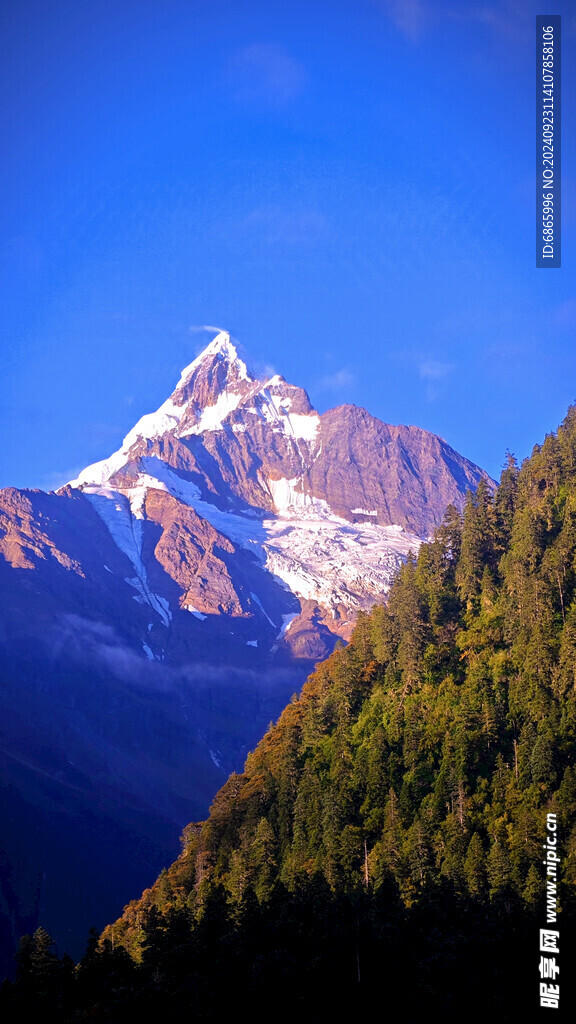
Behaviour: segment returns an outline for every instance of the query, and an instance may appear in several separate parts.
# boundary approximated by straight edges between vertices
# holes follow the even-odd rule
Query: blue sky
[[[229,329],[256,370],[272,369],[306,388],[319,411],[344,402],[360,404],[387,422],[416,424],[437,433],[496,477],[508,447],[521,459],[558,424],[576,395],[576,326],[574,113],[576,22],[573,4],[506,0],[465,4],[458,0],[294,0],[284,7],[271,0],[5,0],[0,13],[0,106],[3,128],[0,239],[4,368],[0,418],[3,433],[0,486],[55,487],[115,449],[140,415],[155,409],[174,388],[181,370],[213,336],[197,328],[206,323]],[[534,268],[534,15],[548,12],[563,15],[563,268],[555,271]]]

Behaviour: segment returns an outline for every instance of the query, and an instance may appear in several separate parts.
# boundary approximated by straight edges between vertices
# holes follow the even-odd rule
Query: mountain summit
[[[436,527],[450,503],[461,507],[467,490],[490,478],[437,437],[416,427],[390,426],[351,404],[318,414],[304,390],[276,375],[261,380],[249,372],[226,332],[221,332],[183,372],[171,396],[156,411],[141,418],[111,457],[88,467],[58,493],[9,488],[0,492],[0,575],[4,685],[0,690],[0,754],[6,786],[0,792],[1,819],[12,824],[3,841],[4,861],[20,868],[1,882],[8,944],[41,921],[74,953],[91,923],[102,924],[155,877],[162,864],[171,861],[179,832],[187,821],[204,817],[211,799],[230,771],[236,770],[316,662],[331,653],[339,637],[347,641],[360,612],[382,602],[400,565]],[[70,893],[90,877],[90,892],[77,901]],[[114,860],[114,883],[106,865]]]
[[[173,394],[153,413],[143,416],[127,435],[119,451],[106,460],[87,467],[71,485],[85,490],[106,485],[123,487],[119,473],[153,452],[176,471],[189,470],[200,445],[215,458],[222,473],[224,463],[232,472],[223,473],[224,483],[236,497],[272,512],[322,501],[335,513],[350,521],[372,521],[385,526],[397,525],[419,537],[430,535],[450,502],[460,505],[468,488],[474,489],[487,475],[448,446],[442,439],[418,428],[386,425],[355,406],[344,405],[319,416],[304,390],[286,382],[279,374],[263,380],[254,377],[240,358],[228,333],[223,330],[183,372]],[[169,438],[173,449],[169,453],[161,442]],[[223,483],[218,479],[215,494],[219,493]],[[199,475],[207,476],[205,461]]]
[[[436,436],[414,427],[394,427],[381,423],[365,410],[345,405],[319,416],[302,388],[289,384],[278,374],[262,381],[251,375],[226,332],[221,332],[184,371],[172,395],[154,413],[143,416],[111,457],[86,468],[69,486],[83,491],[139,574],[142,553],[135,551],[135,532],[162,509],[191,509],[236,547],[249,552],[300,601],[314,601],[332,616],[328,629],[346,637],[357,609],[366,608],[385,593],[399,564],[439,523],[448,504],[461,505],[466,491],[489,477]],[[203,613],[222,612],[211,578],[201,599],[197,592],[192,605]],[[239,613],[258,613],[249,597],[236,590],[235,607]],[[269,621],[283,625],[271,607],[264,612]],[[157,547],[154,555],[170,572]]]
[[[156,412],[142,417],[125,438],[121,449],[116,455],[119,461],[139,439],[149,439],[172,433],[179,437],[189,436],[220,427],[224,418],[236,407],[256,383],[240,358],[227,332],[220,332],[195,360],[183,370],[179,381],[173,393]],[[108,460],[88,467],[72,485],[96,479],[102,466],[102,474],[110,473],[118,460],[113,457],[114,461]]]

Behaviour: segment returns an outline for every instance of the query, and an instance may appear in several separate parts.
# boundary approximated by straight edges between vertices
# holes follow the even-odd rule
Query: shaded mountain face
[[[204,816],[212,794],[254,745],[317,661],[331,653],[338,638],[349,639],[358,612],[382,601],[399,566],[441,520],[448,503],[461,507],[467,490],[490,478],[440,439],[415,427],[391,427],[352,405],[317,414],[304,391],[278,376],[259,381],[249,371],[223,332],[183,372],[175,391],[156,413],[142,417],[112,457],[89,467],[58,493],[9,489],[0,492],[0,573],[3,662],[0,690],[3,821],[9,821],[2,889],[6,944],[40,921],[58,937],[61,947],[77,952],[90,924],[100,925],[153,878],[184,823]],[[107,865],[116,862],[113,888]]]

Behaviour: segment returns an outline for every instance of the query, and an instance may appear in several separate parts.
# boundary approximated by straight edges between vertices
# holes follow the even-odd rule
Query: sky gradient
[[[83,0],[5,0],[0,15],[0,103],[4,144],[0,233],[3,352],[1,486],[57,488],[84,466],[110,454],[141,415],[156,409],[174,388],[181,370],[216,333],[200,329],[206,324],[231,331],[249,365],[305,387],[318,411],[351,401],[390,423],[415,424],[436,433],[496,477],[509,448],[520,460],[559,423],[576,397],[575,134],[576,17],[572,2],[443,3],[420,0],[295,0],[283,7],[270,0]],[[563,269],[537,270],[534,255],[535,14],[563,15]]]

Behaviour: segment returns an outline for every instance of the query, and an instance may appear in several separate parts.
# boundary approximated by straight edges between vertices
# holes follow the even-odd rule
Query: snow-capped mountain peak
[[[189,366],[185,367],[181,375],[180,384],[185,383],[193,370],[207,359],[214,357],[228,360],[228,363],[241,362],[246,373],[246,367],[239,358],[237,350],[233,343],[229,332],[222,329],[192,362]]]
[[[126,437],[120,449],[109,458],[84,470],[70,486],[82,489],[133,567],[132,583],[141,598],[151,603],[146,554],[147,520],[171,522],[176,546],[180,535],[179,519],[195,523],[194,531],[217,531],[228,553],[242,551],[256,559],[268,582],[279,581],[299,602],[313,601],[329,615],[331,629],[346,631],[358,608],[370,607],[377,595],[383,597],[400,562],[430,534],[450,502],[461,504],[467,487],[476,486],[483,473],[438,438],[414,427],[390,427],[354,406],[343,406],[320,415],[313,408],[305,390],[286,381],[279,373],[260,381],[248,371],[226,331],[221,331],[182,373],[174,392],[155,412],[142,417]],[[178,603],[206,614],[212,607],[196,578]],[[254,600],[238,591],[234,599],[239,613],[253,614]],[[181,556],[167,545],[162,564],[172,573]],[[218,593],[220,575],[205,574],[205,588]],[[174,609],[153,600],[151,606],[164,620]],[[272,608],[265,615],[277,624]]]
[[[262,421],[277,434],[283,434],[298,447],[301,442],[312,443],[318,431],[319,417],[312,407],[305,391],[288,383],[278,373],[267,381],[259,380],[250,373],[244,361],[240,358],[228,332],[222,330],[182,372],[175,390],[156,411],[142,416],[124,439],[121,448],[107,459],[89,466],[74,480],[70,482],[71,486],[102,486],[127,463],[135,447],[169,434],[178,440],[222,430],[226,422],[237,435]]]
[[[191,382],[208,374],[215,373],[220,384],[231,383],[241,380],[250,382],[254,380],[232,342],[229,332],[221,331],[183,371],[173,396],[184,397]]]

